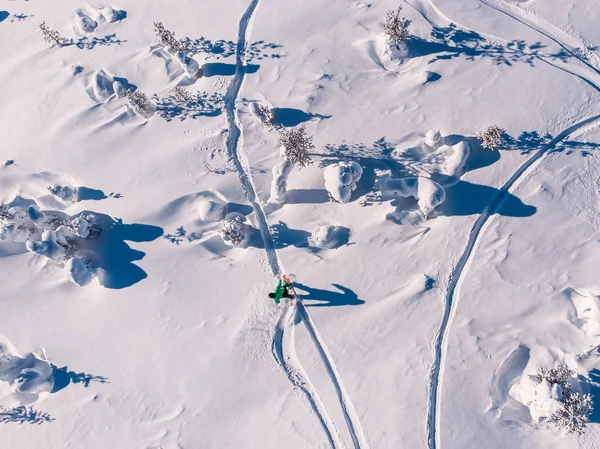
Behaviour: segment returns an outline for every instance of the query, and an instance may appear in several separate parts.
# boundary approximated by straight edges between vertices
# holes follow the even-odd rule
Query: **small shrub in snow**
[[[155,22],[154,25],[156,35],[159,39],[162,45],[170,47],[178,52],[185,52],[185,48],[181,41],[177,40],[173,32],[165,28],[162,22]]]
[[[272,170],[273,177],[270,195],[269,202],[275,204],[281,204],[286,200],[287,194],[287,179],[294,165],[298,165],[304,167],[313,163],[309,151],[315,148],[311,137],[306,134],[306,127],[303,125],[295,129],[284,129],[280,131],[279,143],[280,145],[280,152],[283,159],[280,163],[274,166]]]
[[[183,88],[178,86],[174,90],[174,95],[176,99],[182,102],[187,102],[192,101],[193,98],[190,92]]]
[[[151,118],[155,114],[157,109],[156,104],[147,97],[144,93],[130,88],[125,91],[127,98],[129,107],[137,114],[147,119]]]
[[[569,379],[572,378],[575,373],[574,371],[570,369],[564,364],[560,364],[555,368],[539,367],[536,375],[532,376],[537,383],[541,383],[545,379],[550,385],[558,385],[564,389],[568,387],[569,383]]]
[[[306,128],[303,124],[302,126],[292,129],[284,129],[280,131],[279,144],[283,149],[284,157],[293,165],[299,165],[300,167],[304,167],[313,163],[309,152],[315,148],[312,137],[307,135]]]
[[[564,364],[560,364],[555,368],[540,367],[536,375],[531,376],[534,381],[539,384],[546,383],[559,391],[558,400],[558,408],[548,417],[547,421],[559,428],[571,433],[582,434],[586,426],[593,411],[592,396],[589,394],[582,394],[577,392],[573,392],[570,383],[576,373]]]
[[[61,46],[69,44],[71,42],[69,39],[62,37],[58,31],[49,28],[44,21],[39,26],[39,28],[42,33],[44,40],[49,43],[54,44],[60,47]]]
[[[269,106],[261,104],[257,102],[253,102],[250,106],[252,113],[258,117],[262,124],[268,128],[273,128],[273,119],[274,119],[272,110]]]
[[[388,51],[392,51],[394,48],[400,50],[400,46],[405,43],[409,35],[408,28],[410,24],[410,21],[404,17],[400,17],[402,7],[400,6],[397,11],[388,11],[383,22],[380,25],[386,37],[386,46]]]
[[[573,393],[568,388],[563,394],[563,398],[559,410],[557,411],[548,418],[548,422],[553,424],[557,427],[571,433],[582,434],[585,429],[586,424],[590,421],[590,416],[593,411],[592,396],[588,394]]]
[[[226,245],[238,248],[243,246],[246,238],[246,226],[243,222],[242,216],[235,215],[230,217],[226,217],[221,223],[220,229],[221,237]]]
[[[2,203],[0,203],[0,221],[6,221],[14,219],[14,215],[10,213],[9,208],[6,204]]]
[[[504,140],[505,130],[496,125],[491,125],[481,131],[477,134],[477,138],[481,141],[481,144],[484,149],[488,149],[493,150],[499,147]]]

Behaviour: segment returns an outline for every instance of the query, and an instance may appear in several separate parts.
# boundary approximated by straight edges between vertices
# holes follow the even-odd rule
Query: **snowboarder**
[[[292,287],[291,281],[288,276],[283,275],[283,280],[280,279],[276,288],[274,292],[269,293],[269,297],[273,299],[276,304],[280,303],[282,298],[286,298],[290,299],[290,303],[293,299],[294,295],[289,292]]]

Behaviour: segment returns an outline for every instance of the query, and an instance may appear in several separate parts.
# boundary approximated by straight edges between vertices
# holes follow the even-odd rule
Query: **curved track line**
[[[598,62],[598,57],[590,48],[591,44],[578,35],[569,33],[543,18],[530,10],[526,10],[516,5],[511,4],[503,0],[478,0],[483,4],[504,14],[545,36],[556,43],[574,57],[579,60],[595,72],[600,74],[600,70],[595,66],[586,61],[583,57],[578,54],[578,50],[590,56]],[[547,28],[553,28],[559,33],[578,42],[579,46],[572,46]],[[532,15],[532,18],[527,17]]]
[[[297,306],[297,310],[306,328],[318,351],[336,391],[345,419],[353,441],[355,449],[368,449],[369,445],[355,410],[340,380],[340,376],[332,357],[324,344],[322,339],[314,325],[312,319],[303,303],[298,301]]]
[[[229,125],[229,131],[226,141],[226,145],[230,160],[232,161],[239,176],[241,184],[246,196],[253,208],[264,243],[270,267],[275,277],[281,275],[280,264],[275,249],[274,241],[270,233],[265,214],[257,198],[255,188],[250,177],[240,162],[238,151],[240,146],[241,126],[236,113],[236,102],[245,78],[246,68],[246,37],[248,26],[258,5],[259,0],[252,0],[244,14],[240,19],[236,49],[236,69],[232,80],[226,92],[224,104]]]
[[[439,436],[440,418],[438,404],[441,397],[443,370],[445,362],[448,335],[455,309],[455,292],[458,301],[458,294],[462,276],[471,260],[472,255],[485,226],[490,218],[496,213],[506,199],[507,195],[511,189],[529,169],[549,151],[576,131],[592,123],[600,120],[600,114],[581,121],[564,130],[543,148],[538,151],[521,165],[498,191],[495,196],[475,222],[471,230],[466,247],[456,266],[450,276],[446,296],[444,314],[436,337],[434,346],[435,356],[430,379],[430,390],[429,407],[427,423],[428,445],[430,449],[436,449],[440,447]]]
[[[303,391],[325,432],[327,438],[333,449],[342,448],[338,432],[329,414],[316,390],[310,382],[295,354],[293,326],[288,350],[291,356],[286,360],[283,349],[284,331],[289,325],[293,315],[291,311],[300,311],[300,315],[320,354],[336,390],[351,435],[356,449],[369,449],[362,428],[352,405],[342,385],[338,371],[323,341],[318,335],[311,318],[301,301],[298,300],[295,308],[285,309],[276,327],[272,347],[273,355],[293,385]],[[248,200],[252,205],[265,247],[270,268],[274,276],[279,277],[281,273],[281,264],[277,254],[273,238],[269,228],[265,213],[257,197],[255,187],[249,169],[245,169],[240,160],[241,146],[241,126],[236,111],[236,102],[245,78],[246,68],[246,42],[248,28],[260,0],[252,0],[250,4],[240,20],[236,48],[236,70],[225,96],[225,108],[230,129],[227,137],[226,144],[229,157],[234,165],[240,179],[242,187]],[[290,366],[295,362],[296,367]]]
[[[281,367],[292,384],[297,388],[304,393],[310,406],[317,417],[325,433],[330,446],[334,449],[344,447],[341,442],[339,434],[321,398],[307,376],[297,358],[293,343],[294,333],[292,327],[291,337],[292,341],[288,349],[289,357],[289,361],[285,358],[283,346],[284,331],[293,319],[295,314],[295,309],[290,307],[285,310],[276,326],[274,338],[272,344],[272,349],[273,355]],[[294,361],[296,366],[291,366]]]
[[[568,46],[563,45],[558,38],[550,36],[546,31],[542,33],[558,44],[586,67],[581,67],[568,62],[564,62],[556,59],[552,60],[552,55],[544,55],[534,52],[519,51],[513,50],[516,53],[526,54],[542,62],[567,73],[579,79],[589,85],[595,90],[600,92],[600,71],[577,55],[569,50]],[[501,43],[508,46],[510,41],[464,26],[452,21],[446,16],[429,0],[404,0],[413,8],[433,27],[446,27],[453,23],[458,28],[467,31],[474,32],[491,42]],[[497,9],[482,0],[479,1],[495,9]],[[589,76],[590,74],[594,79],[593,81]],[[503,10],[497,10],[500,12],[505,13]],[[526,27],[528,25],[521,21]]]

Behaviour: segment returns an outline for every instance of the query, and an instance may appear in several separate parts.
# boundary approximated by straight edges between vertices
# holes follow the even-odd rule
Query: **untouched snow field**
[[[598,448],[600,436],[600,35],[600,0],[414,0],[400,1],[307,0],[301,3],[270,0],[125,0],[104,6],[83,1],[0,0],[0,204],[0,378],[0,448],[173,449],[208,448],[465,449]],[[580,392],[594,395],[595,410],[583,435],[566,434],[537,419],[531,403],[524,403],[531,374],[563,362],[577,373]],[[283,171],[277,131],[302,125],[314,140],[313,165],[293,169],[276,190],[284,201],[270,201],[273,169]],[[387,11],[399,7],[412,24],[405,54],[386,54],[379,24]],[[295,304],[276,306],[267,296],[283,273],[294,274]],[[507,130],[499,150],[484,150],[475,135],[491,123]],[[232,217],[247,236],[239,245],[221,238],[220,221]],[[183,41],[183,53],[158,41],[152,23],[160,22]],[[43,21],[71,42],[60,47],[45,42],[38,27]],[[132,91],[145,93],[152,103],[141,116],[127,106]],[[67,237],[78,244],[71,253],[62,246]]]

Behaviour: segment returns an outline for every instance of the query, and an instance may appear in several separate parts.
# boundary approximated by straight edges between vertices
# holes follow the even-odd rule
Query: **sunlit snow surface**
[[[404,51],[386,52],[378,23],[398,2],[234,0],[127,1],[101,6],[76,0],[53,2],[14,0],[0,6],[0,204],[59,217],[97,216],[101,233],[84,239],[68,263],[60,250],[49,260],[42,235],[17,226],[2,234],[33,239],[37,244],[7,237],[0,245],[0,448],[358,448],[596,448],[600,418],[600,278],[598,274],[600,214],[600,49],[600,1],[412,0],[401,3],[412,33]],[[579,373],[582,389],[595,395],[596,410],[584,436],[565,435],[532,417],[527,375],[562,362]],[[270,202],[273,167],[281,163],[277,131],[304,124],[314,140],[313,164],[290,172],[284,202]],[[355,162],[363,171],[339,203],[325,184],[325,167]],[[295,304],[276,306],[267,296],[281,273],[294,274]],[[475,134],[492,123],[506,129],[506,139],[497,152],[482,149]],[[238,216],[246,233],[243,248],[223,243],[220,220]],[[161,22],[181,40],[189,59],[163,46],[154,35],[154,22]],[[58,48],[44,41],[37,26],[43,21],[71,42]],[[141,114],[128,107],[128,91],[146,94],[152,114]],[[269,118],[256,108],[257,103],[270,109]]]

